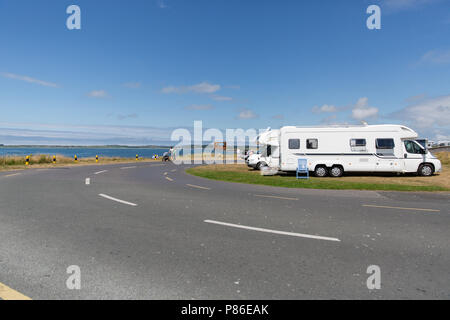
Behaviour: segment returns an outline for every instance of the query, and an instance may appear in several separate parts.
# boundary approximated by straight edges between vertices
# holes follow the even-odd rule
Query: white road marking
[[[176,172],[178,170],[176,169],[172,169],[171,172]]]
[[[90,180],[91,182],[90,178],[86,178],[85,180],[85,184],[88,185],[90,185]]]
[[[104,170],[100,171],[93,173],[96,175],[107,172],[109,170]]]
[[[206,190],[212,190],[209,188],[200,186],[189,184],[185,184],[188,186],[195,188]]]
[[[395,207],[388,206],[370,205],[365,205],[367,204],[361,206],[366,207],[380,208],[391,209],[406,210],[421,211],[436,212],[440,212],[440,210],[434,209],[415,208]]]
[[[173,179],[169,177],[164,177],[169,181],[173,181]]]
[[[300,199],[296,198],[292,198],[276,196],[266,195],[262,195],[254,194],[254,196],[259,197],[272,198],[286,200],[298,201]]]
[[[21,175],[21,173],[16,173],[12,174],[5,175],[2,177],[10,177],[14,176]]]
[[[116,198],[103,194],[99,194],[99,196],[100,196],[107,199],[115,201],[121,203],[126,204],[132,206],[137,206],[137,204],[122,200]]]
[[[168,173],[169,172],[164,172],[165,177]]]
[[[121,167],[120,169],[124,170],[125,169],[132,169],[137,167],[135,166],[131,166],[127,167]]]
[[[298,237],[314,239],[318,240],[322,240],[339,242],[342,241],[336,238],[313,235],[297,233],[281,231],[274,230],[254,227],[247,226],[228,223],[211,220],[204,220],[205,223],[208,223],[220,225],[237,228],[245,229],[255,231],[284,235]]]

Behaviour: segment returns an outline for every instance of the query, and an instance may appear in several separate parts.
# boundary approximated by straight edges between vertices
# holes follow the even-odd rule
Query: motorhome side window
[[[394,154],[394,150],[395,146],[394,139],[388,138],[379,138],[381,139],[376,139],[376,145],[377,153],[378,155],[391,156]]]
[[[300,149],[300,139],[289,139],[288,143],[289,145],[289,149]]]
[[[395,146],[394,141],[393,139],[376,139],[376,148],[379,149],[394,149]]]
[[[306,142],[307,148],[308,149],[318,149],[318,139],[307,139],[307,144]]]
[[[351,139],[350,141],[351,147],[365,147],[366,145],[366,139]]]

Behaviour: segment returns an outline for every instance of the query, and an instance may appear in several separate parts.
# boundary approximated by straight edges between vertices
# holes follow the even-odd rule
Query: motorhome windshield
[[[405,144],[405,148],[408,153],[415,154],[421,154],[425,153],[425,150],[418,142],[410,140],[407,140],[403,143]]]
[[[267,157],[271,156],[272,152],[272,148],[271,145],[269,145],[263,150],[262,155],[263,157]]]

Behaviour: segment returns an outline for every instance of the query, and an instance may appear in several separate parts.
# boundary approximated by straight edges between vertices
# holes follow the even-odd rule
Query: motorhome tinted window
[[[379,149],[392,149],[395,147],[394,140],[392,139],[377,139],[376,142],[376,148]]]
[[[318,149],[318,139],[307,139],[307,149]]]
[[[300,139],[289,139],[289,149],[300,149]]]
[[[411,141],[405,141],[405,148],[408,153],[415,154],[421,154],[422,152],[422,150],[415,142]]]
[[[351,139],[351,146],[354,147],[365,147],[366,145],[366,139]]]

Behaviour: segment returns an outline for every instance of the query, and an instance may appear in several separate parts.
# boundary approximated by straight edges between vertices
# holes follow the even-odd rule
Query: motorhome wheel
[[[316,177],[325,177],[327,175],[327,171],[326,167],[322,166],[318,166],[316,167],[314,172]]]
[[[338,166],[333,166],[335,167],[332,167],[330,171],[330,175],[333,177],[341,177],[343,175],[343,171],[342,167]]]
[[[432,166],[428,164],[424,164],[420,166],[418,171],[419,175],[424,176],[432,176],[434,172],[434,170]]]

